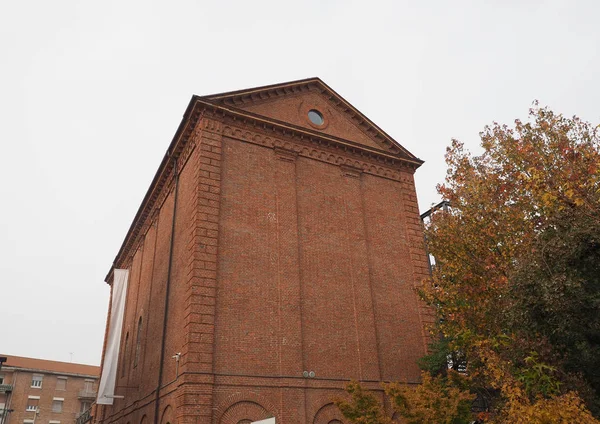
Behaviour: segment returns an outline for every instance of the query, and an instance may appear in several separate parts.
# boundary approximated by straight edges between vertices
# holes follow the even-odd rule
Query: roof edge
[[[214,103],[214,102],[203,97],[197,97],[196,100],[201,103],[238,116],[266,123],[269,123],[275,126],[286,129],[342,144],[349,145],[355,148],[397,160],[415,164],[419,167],[425,162],[413,155],[409,158],[394,155],[388,151],[367,146],[331,135],[322,133],[318,131],[275,119],[237,108]]]
[[[49,374],[63,376],[90,377],[88,378],[99,379],[100,377],[100,366],[96,366],[99,372],[98,374],[94,374],[80,373],[69,371],[61,371],[49,370],[41,368],[36,368],[19,366],[5,365],[2,368],[2,370],[7,371],[28,371],[26,372]],[[79,365],[91,366],[93,365],[80,364],[76,364]]]
[[[297,85],[304,84],[311,82],[319,82],[327,86],[320,78],[316,77],[309,78],[301,79],[287,82],[273,84],[250,88],[219,93],[203,96],[196,96],[201,99],[215,100],[228,97],[244,94],[249,94],[260,91],[269,90]]]
[[[99,378],[100,372],[100,366],[96,365],[69,362],[13,355],[2,353],[0,356],[5,356],[8,360],[3,365],[2,370],[26,370],[30,372],[36,372],[60,375],[87,376],[95,378]]]
[[[190,100],[180,123],[166,152],[162,159],[146,193],[140,204],[120,247],[118,252],[104,281],[108,284],[118,260],[122,253],[132,232],[144,209],[144,205],[146,204],[162,174],[167,170],[168,164],[173,152],[173,149],[176,145],[183,132],[196,103],[196,96],[194,95]]]

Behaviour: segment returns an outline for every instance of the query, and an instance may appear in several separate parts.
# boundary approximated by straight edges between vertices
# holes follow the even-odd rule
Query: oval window
[[[318,111],[314,109],[313,109],[308,112],[308,117],[312,123],[318,126],[319,126],[323,125],[324,121],[323,115]]]

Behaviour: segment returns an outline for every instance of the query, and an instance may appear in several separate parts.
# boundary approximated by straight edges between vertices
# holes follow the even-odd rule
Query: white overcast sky
[[[96,364],[100,362],[109,290],[104,278],[188,104],[190,97],[318,76],[425,163],[415,174],[421,211],[439,200],[434,188],[445,176],[444,152],[451,138],[458,138],[477,152],[478,133],[493,120],[506,123],[525,117],[533,99],[568,115],[576,114],[595,123],[600,123],[600,3],[593,1],[312,1],[60,1],[0,1],[0,353]]]

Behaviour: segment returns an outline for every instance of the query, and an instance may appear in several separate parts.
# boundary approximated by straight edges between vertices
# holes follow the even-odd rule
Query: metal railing
[[[95,391],[85,390],[85,389],[79,391],[78,398],[91,399],[95,399],[97,396],[97,392]]]
[[[91,414],[92,409],[91,405],[87,410],[77,415],[76,420],[76,424],[84,424],[89,421],[93,418]]]

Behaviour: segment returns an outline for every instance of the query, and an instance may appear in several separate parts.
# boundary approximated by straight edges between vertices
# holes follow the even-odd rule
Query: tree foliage
[[[516,121],[513,127],[493,123],[481,133],[483,153],[474,157],[455,139],[447,150],[446,159],[449,168],[445,184],[438,186],[440,194],[452,204],[450,210],[434,213],[426,229],[429,251],[437,259],[433,275],[420,289],[421,296],[435,311],[438,318],[430,354],[420,362],[430,374],[445,378],[448,358],[459,359],[467,364],[466,385],[487,406],[477,415],[481,422],[516,423],[597,423],[590,412],[600,415],[600,238],[600,135],[597,128],[575,117],[568,118],[536,105],[531,110],[528,122]],[[448,391],[439,390],[437,396],[448,405]],[[430,397],[434,394],[415,390],[415,396]],[[423,417],[422,423],[443,422]],[[446,379],[444,385],[456,384]],[[431,385],[430,376],[423,380]],[[408,418],[412,412],[403,411]]]
[[[386,394],[392,399],[394,408],[403,417],[406,424],[434,423],[439,424],[468,424],[472,422],[473,416],[471,412],[471,405],[476,396],[470,393],[463,377],[455,371],[451,371],[445,376],[439,376],[433,377],[426,372],[422,372],[422,383],[415,388],[408,387],[398,383],[393,383],[385,386]]]
[[[446,155],[449,170],[446,183],[439,187],[440,192],[452,205],[450,212],[435,214],[427,231],[429,247],[438,264],[431,280],[424,285],[423,294],[428,303],[435,307],[440,319],[437,330],[443,333],[454,351],[467,352],[473,382],[483,387],[494,383],[485,372],[490,369],[489,355],[493,352],[498,364],[506,363],[503,375],[512,377],[510,386],[498,387],[504,401],[512,390],[522,389],[530,402],[553,397],[559,400],[561,394],[576,393],[585,399],[588,408],[598,412],[600,355],[600,197],[600,140],[597,129],[577,118],[566,118],[547,109],[536,107],[530,111],[530,121],[525,123],[517,120],[513,129],[496,123],[481,134],[483,154],[475,157],[465,152],[462,144],[454,140]]]
[[[360,424],[390,424],[391,420],[386,417],[376,396],[371,392],[364,390],[358,382],[354,381],[346,385],[346,391],[351,396],[350,400],[338,399],[335,402],[343,415],[353,423]]]

